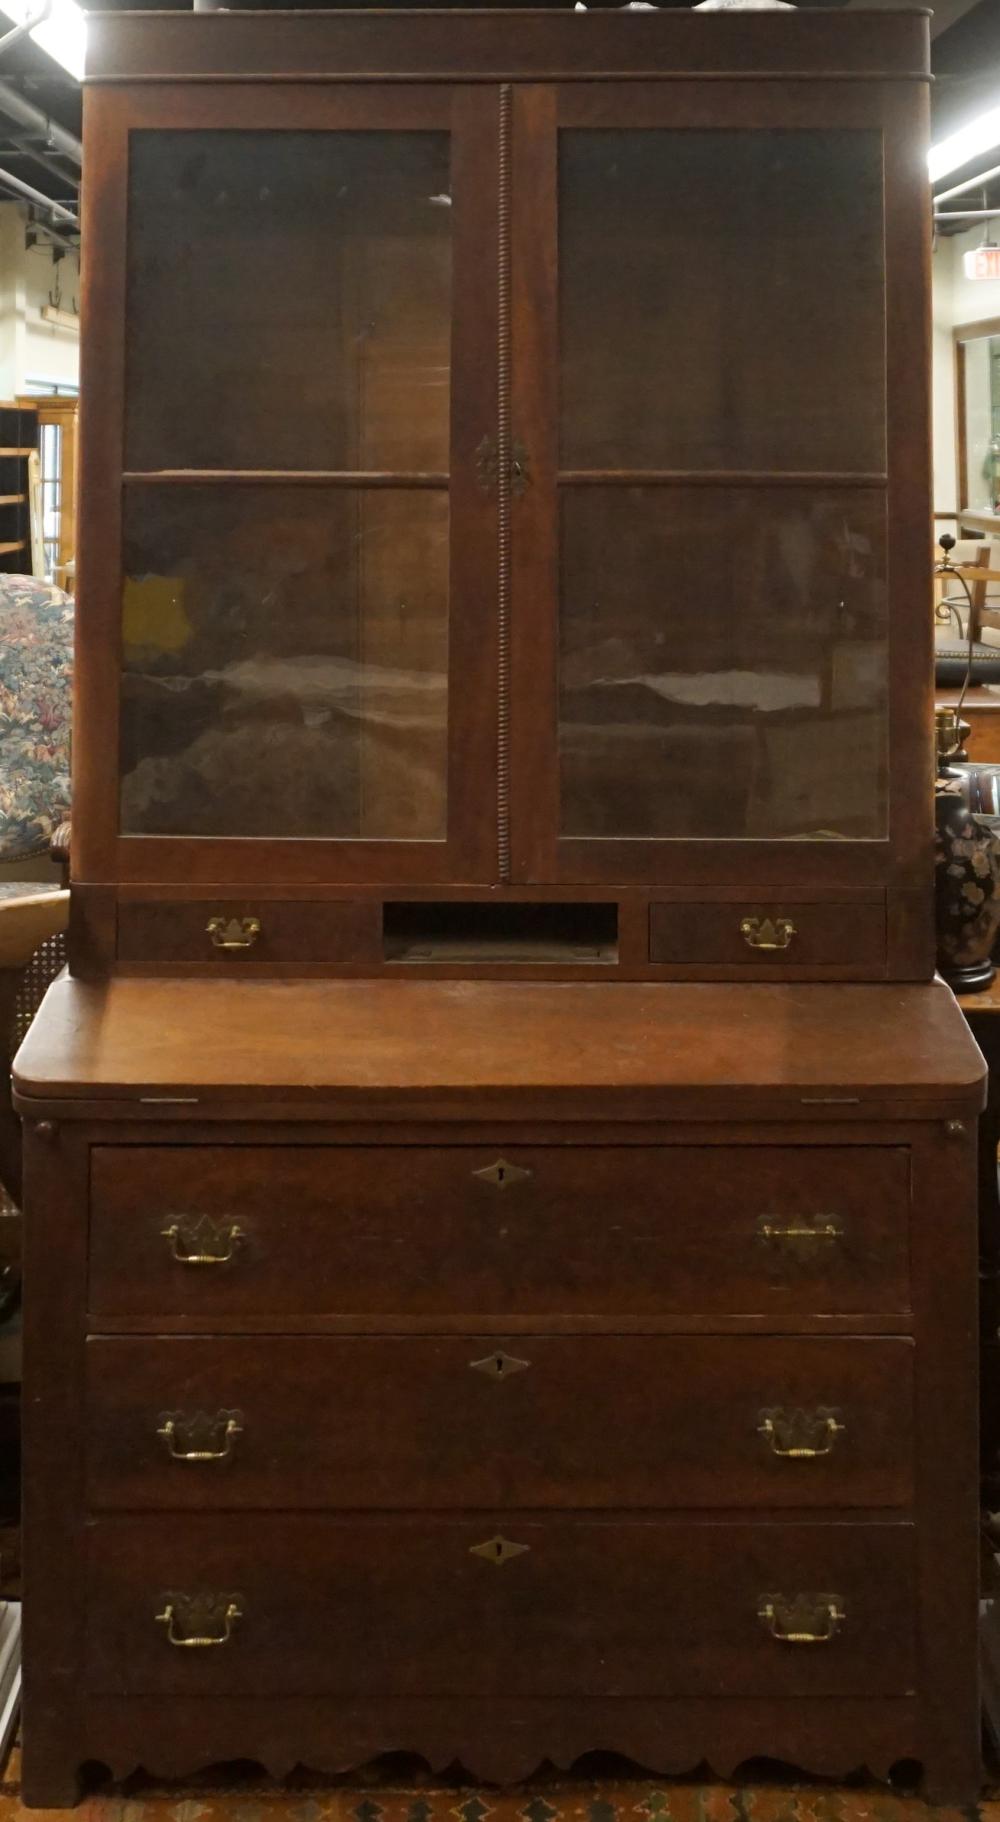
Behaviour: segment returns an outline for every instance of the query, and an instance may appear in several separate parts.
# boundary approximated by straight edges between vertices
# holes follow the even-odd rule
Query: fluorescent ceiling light
[[[973,158],[989,151],[1000,145],[1000,105],[978,117],[931,149],[928,160],[931,181],[935,182],[963,166]]]
[[[30,39],[78,80],[83,79],[86,47],[86,15],[76,0],[51,0],[47,7],[37,0],[0,0],[0,13],[16,26],[28,27]]]

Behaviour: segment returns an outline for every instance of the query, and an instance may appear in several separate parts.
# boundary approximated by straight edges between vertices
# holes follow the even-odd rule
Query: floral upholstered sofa
[[[70,725],[74,603],[62,590],[31,577],[0,573],[0,862],[22,861],[46,853],[55,829],[70,816]]]

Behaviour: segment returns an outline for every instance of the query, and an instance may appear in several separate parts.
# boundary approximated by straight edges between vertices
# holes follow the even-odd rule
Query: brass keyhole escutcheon
[[[498,1534],[492,1538],[478,1545],[469,1547],[471,1553],[500,1568],[515,1558],[530,1551],[530,1546],[513,1542]]]
[[[528,1360],[510,1356],[502,1350],[498,1351],[481,1359],[469,1362],[470,1368],[494,1380],[499,1380],[527,1370],[531,1364]]]
[[[500,1190],[508,1188],[517,1183],[528,1180],[532,1175],[531,1170],[514,1164],[501,1157],[492,1164],[473,1171],[473,1177]]]

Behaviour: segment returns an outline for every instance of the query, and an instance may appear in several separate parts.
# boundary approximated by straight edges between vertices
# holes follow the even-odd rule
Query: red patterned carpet
[[[1000,1822],[1000,1789],[990,1790],[979,1804],[963,1809],[928,1806],[914,1795],[865,1784],[853,1787],[760,1781],[739,1786],[620,1778],[594,1781],[542,1780],[511,1790],[442,1786],[440,1781],[403,1787],[379,1782],[323,1783],[302,1776],[280,1787],[250,1777],[234,1782],[208,1779],[170,1786],[145,1785],[136,1780],[89,1797],[74,1811],[28,1811],[18,1798],[18,1756],[15,1748],[0,1785],[0,1822],[24,1822],[45,1815],[73,1816],[77,1822],[935,1822]]]

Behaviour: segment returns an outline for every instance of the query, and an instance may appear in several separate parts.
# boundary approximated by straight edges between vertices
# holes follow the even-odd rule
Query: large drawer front
[[[96,1339],[87,1344],[89,1504],[95,1508],[440,1508],[489,1506],[609,1508],[884,1507],[907,1504],[912,1490],[912,1346],[907,1342],[852,1339],[519,1336],[515,1338]]]
[[[508,1512],[463,1520],[394,1520],[262,1515],[249,1531],[225,1517],[99,1519],[89,1532],[88,1688],[113,1694],[335,1694],[347,1696],[795,1696],[900,1694],[912,1687],[914,1675],[912,1532],[904,1525],[689,1525],[657,1521],[523,1519]],[[222,1638],[229,1642],[182,1648],[169,1637]]]
[[[908,1308],[909,1158],[903,1146],[588,1146],[494,1148],[475,1146],[97,1147],[92,1154],[90,1308],[94,1316],[225,1318],[253,1314],[501,1315],[774,1312],[892,1312]]]

